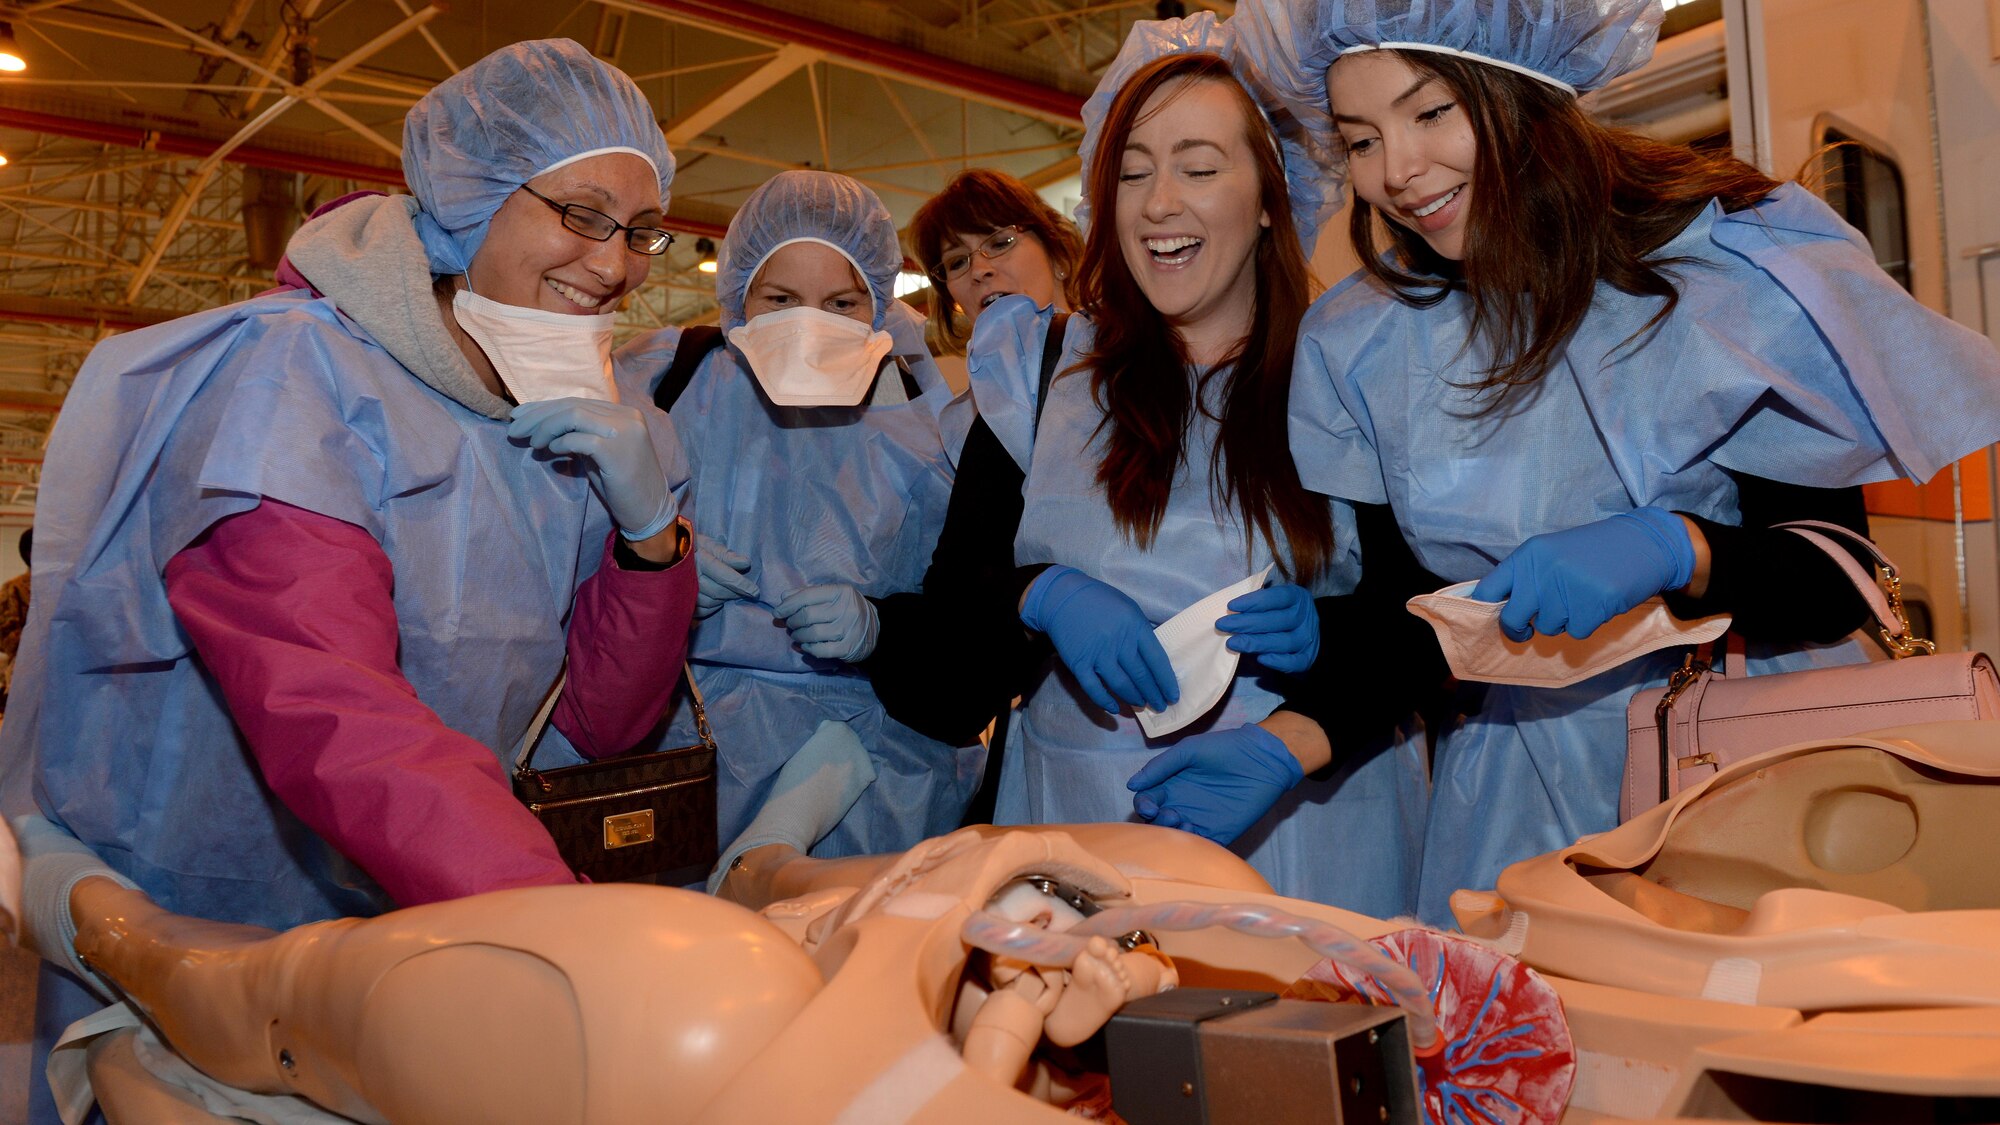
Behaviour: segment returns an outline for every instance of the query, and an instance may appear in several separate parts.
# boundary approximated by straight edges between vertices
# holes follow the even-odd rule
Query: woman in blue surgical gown
[[[306,284],[116,337],[91,353],[55,427],[37,513],[36,595],[0,749],[8,812],[33,804],[170,911],[277,928],[512,887],[576,881],[547,832],[509,791],[504,766],[567,665],[551,726],[592,757],[627,751],[659,722],[674,684],[698,581],[672,486],[686,476],[667,419],[612,382],[610,308],[641,283],[671,237],[661,228],[674,164],[653,113],[632,80],[567,39],[507,46],[437,86],[407,116],[403,160],[412,195],[358,198],[303,226],[287,251]],[[51,967],[37,995],[43,1043],[98,1002]],[[36,1092],[36,1120],[53,1120],[55,1108]]]
[[[1505,633],[1587,636],[1606,620],[1658,594],[1680,618],[1730,612],[1755,673],[1863,659],[1848,633],[1865,612],[1830,560],[1775,523],[1813,517],[1866,530],[1858,485],[1901,475],[1919,481],[2000,435],[2000,364],[1986,341],[1919,306],[1877,266],[1863,239],[1798,184],[1780,184],[1742,163],[1606,129],[1585,116],[1575,98],[1645,63],[1662,17],[1659,0],[1568,0],[1539,4],[1245,0],[1236,21],[1247,47],[1305,120],[1334,140],[1356,199],[1351,227],[1366,268],[1317,301],[1302,330],[1291,415],[1294,454],[1310,487],[1357,502],[1366,566],[1385,566],[1383,595],[1350,611],[1413,685],[1444,678],[1436,644],[1400,601],[1449,583],[1478,580],[1472,596],[1499,603]],[[1453,890],[1490,887],[1503,866],[1614,826],[1632,694],[1662,684],[1686,648],[1644,656],[1569,688],[1492,685],[1459,693],[1459,716],[1440,732],[1418,903],[1425,920],[1446,924]]]
[[[873,649],[873,609],[866,597],[916,588],[943,520],[952,480],[951,396],[923,341],[924,318],[894,296],[902,259],[892,218],[873,192],[846,176],[791,170],[765,183],[739,209],[720,248],[715,286],[728,343],[710,353],[670,409],[690,463],[701,590],[691,654],[721,757],[719,828],[725,842],[740,834],[769,794],[778,768],[829,719],[849,727],[872,759],[877,779],[813,854],[825,856],[894,852],[954,828],[980,776],[984,751],[970,736],[957,745],[926,737],[885,714],[866,676],[849,666]],[[621,365],[662,378],[682,333],[671,330],[635,341],[620,352]],[[669,740],[692,741],[691,717],[682,712],[668,732]]]
[[[922,596],[884,601],[880,647],[868,668],[891,706],[940,725],[961,714],[982,722],[1019,693],[999,782],[996,823],[1048,823],[1145,819],[1229,843],[1281,891],[1387,916],[1406,909],[1425,785],[1415,745],[1388,745],[1396,716],[1319,709],[1315,672],[1350,659],[1337,642],[1321,645],[1315,596],[1348,589],[1355,574],[1346,509],[1302,488],[1282,440],[1292,333],[1308,298],[1305,252],[1330,199],[1311,154],[1236,59],[1227,30],[1208,15],[1138,24],[1085,110],[1084,186],[1092,213],[1076,313],[1055,333],[1055,311],[1016,294],[993,302],[976,323],[967,362],[979,419],[966,442],[950,516]],[[1271,566],[1270,584],[1213,611],[1242,659],[1224,668],[1219,651],[1172,668],[1153,630],[1193,604]],[[1135,713],[1184,695],[1209,702],[1188,726],[1149,737]],[[962,682],[924,670],[976,662],[986,673]],[[1213,620],[1193,630],[1217,643]]]

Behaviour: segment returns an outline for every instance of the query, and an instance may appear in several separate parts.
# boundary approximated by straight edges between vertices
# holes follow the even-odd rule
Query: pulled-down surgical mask
[[[803,306],[760,315],[728,332],[728,340],[741,351],[760,385],[774,404],[788,406],[857,406],[865,399],[882,361],[894,346],[889,333],[852,319],[812,307]]]
[[[1465,582],[1408,600],[1408,610],[1432,625],[1451,671],[1460,680],[1539,687],[1564,688],[1607,671],[1640,656],[1669,647],[1700,644],[1718,639],[1728,628],[1732,619],[1726,613],[1687,621],[1674,617],[1661,598],[1652,598],[1604,623],[1588,639],[1537,633],[1519,643],[1504,636],[1498,619],[1505,602],[1487,602],[1465,596],[1477,583]]]
[[[618,402],[612,375],[611,353],[616,313],[571,315],[491,301],[464,287],[453,296],[453,312],[459,324],[484,351],[516,404],[570,397]]]
[[[1226,644],[1230,636],[1215,627],[1219,619],[1228,613],[1228,602],[1262,588],[1271,568],[1267,566],[1243,580],[1199,600],[1156,628],[1155,634],[1171,663],[1180,691],[1180,699],[1162,711],[1136,708],[1134,714],[1148,738],[1159,738],[1179,730],[1200,719],[1219,703],[1234,681],[1240,655]]]

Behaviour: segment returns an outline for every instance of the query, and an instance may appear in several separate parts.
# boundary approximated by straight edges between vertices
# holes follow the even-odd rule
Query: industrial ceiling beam
[[[186,315],[179,311],[48,298],[16,293],[0,293],[0,320],[33,323],[64,324],[121,329],[135,328],[160,323]]]
[[[793,44],[821,51],[845,67],[944,92],[1070,128],[1080,127],[1083,96],[894,42],[743,0],[604,0],[615,6],[651,11],[665,17],[720,31],[778,44]]]
[[[205,159],[222,144],[216,139],[109,123],[65,115],[40,112],[6,103],[13,98],[0,99],[0,126],[114,145]],[[233,148],[224,159],[241,165],[383,185],[401,186],[404,182],[400,166],[371,164],[248,144]]]
[[[154,130],[17,107],[4,102],[11,99],[0,82],[0,127],[191,157],[209,157],[219,146],[219,140],[194,135]],[[232,149],[223,159],[243,166],[347,180],[373,186],[404,187],[401,167],[364,163],[278,148],[245,144]],[[677,232],[720,239],[726,230],[727,214],[709,218],[679,215],[670,212],[664,226]]]
[[[820,51],[796,44],[786,44],[770,59],[735,82],[724,87],[705,101],[666,125],[664,131],[670,145],[681,146],[696,139],[794,73],[823,57]]]

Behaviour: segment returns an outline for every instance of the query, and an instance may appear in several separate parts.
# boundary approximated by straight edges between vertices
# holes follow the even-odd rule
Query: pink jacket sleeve
[[[685,660],[697,589],[696,568],[690,548],[676,564],[661,570],[626,570],[615,563],[612,535],[607,540],[599,569],[577,591],[567,638],[568,678],[550,720],[579,752],[595,759],[634,749],[665,715]]]
[[[398,636],[389,559],[372,536],[350,524],[266,499],[257,509],[221,521],[169,562],[165,575],[170,604],[220,688],[268,783],[280,799],[310,827],[376,879],[397,903],[407,906],[511,887],[576,882],[543,827],[515,799],[495,755],[478,741],[451,729],[419,698],[396,664]]]

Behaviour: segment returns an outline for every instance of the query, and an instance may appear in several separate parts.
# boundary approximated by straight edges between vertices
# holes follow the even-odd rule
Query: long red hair
[[[1088,366],[1108,440],[1096,474],[1121,531],[1145,548],[1159,530],[1178,469],[1186,461],[1186,432],[1210,379],[1226,378],[1216,452],[1207,470],[1219,504],[1238,510],[1248,536],[1261,536],[1276,559],[1289,559],[1293,578],[1304,581],[1326,569],[1334,553],[1334,538],[1328,502],[1304,488],[1290,453],[1287,421],[1294,343],[1309,302],[1310,272],[1294,228],[1280,152],[1255,104],[1219,55],[1195,53],[1168,56],[1140,70],[1122,89],[1109,111],[1093,159],[1089,192],[1098,213],[1087,236],[1078,287],[1079,305],[1096,329],[1094,346],[1079,367]],[[1178,82],[1184,85],[1152,112],[1163,112],[1177,95],[1197,82],[1223,83],[1238,101],[1259,181],[1261,208],[1271,221],[1254,248],[1256,293],[1251,331],[1224,360],[1200,373],[1198,386],[1162,374],[1194,367],[1183,338],[1142,293],[1122,253],[1115,218],[1124,148],[1150,97]]]

